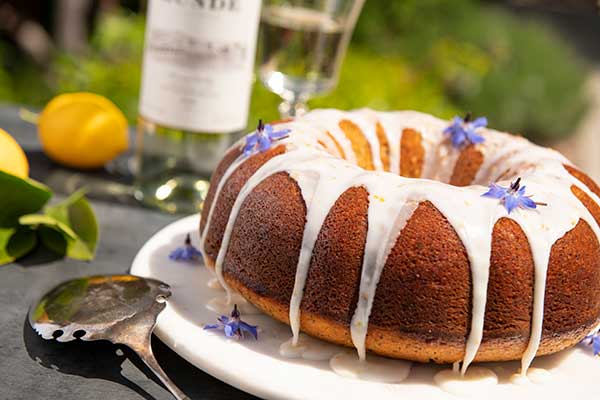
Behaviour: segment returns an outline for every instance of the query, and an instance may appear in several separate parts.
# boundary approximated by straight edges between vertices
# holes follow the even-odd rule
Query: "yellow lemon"
[[[40,140],[45,153],[53,160],[66,166],[82,169],[100,168],[128,148],[127,120],[121,111],[110,101],[102,96],[91,93],[68,93],[57,96],[48,103],[40,115],[37,123]]]
[[[18,143],[4,130],[0,129],[0,170],[22,178],[27,178],[29,173],[29,165],[25,153]]]

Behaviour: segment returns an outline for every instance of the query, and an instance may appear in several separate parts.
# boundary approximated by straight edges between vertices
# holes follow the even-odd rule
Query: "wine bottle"
[[[201,208],[208,189],[208,178],[235,136],[246,128],[247,124],[261,0],[149,0],[147,14],[136,149],[136,198],[149,205],[171,212],[196,212]]]

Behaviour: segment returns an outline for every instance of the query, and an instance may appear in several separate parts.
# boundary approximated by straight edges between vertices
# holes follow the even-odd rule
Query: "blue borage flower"
[[[246,332],[252,335],[256,340],[258,337],[257,326],[250,325],[240,319],[240,314],[236,303],[230,317],[223,315],[217,318],[218,322],[217,324],[209,324],[204,326],[204,330],[213,330],[211,329],[223,330],[226,337],[237,339],[241,339],[244,338],[244,333]]]
[[[183,247],[179,247],[172,251],[169,255],[169,259],[176,261],[191,261],[199,259],[203,254],[191,244],[191,239],[189,234],[187,234]]]
[[[594,356],[596,356],[600,354],[600,332],[597,331],[587,336],[583,339],[582,343],[592,347],[593,352]]]
[[[243,149],[244,156],[248,156],[257,152],[265,152],[270,148],[273,142],[280,140],[288,136],[290,129],[283,129],[276,132],[271,124],[262,125],[264,124],[260,119],[256,131],[246,136],[246,143]]]
[[[534,209],[539,205],[544,206],[548,204],[533,201],[530,196],[525,195],[526,186],[520,186],[521,178],[519,177],[516,181],[512,182],[508,188],[503,187],[491,182],[489,186],[489,190],[481,196],[499,199],[509,213],[517,208],[530,209]]]
[[[476,144],[484,142],[485,138],[476,133],[477,128],[487,127],[487,118],[483,117],[478,118],[471,122],[471,116],[469,112],[464,119],[457,116],[454,117],[451,124],[442,132],[450,137],[453,147],[457,148],[461,148],[465,145],[470,144]]]

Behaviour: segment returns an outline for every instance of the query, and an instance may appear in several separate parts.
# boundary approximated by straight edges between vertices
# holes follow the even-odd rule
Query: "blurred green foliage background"
[[[587,107],[583,87],[587,73],[586,66],[573,49],[549,24],[523,19],[493,5],[475,0],[414,0],[392,1],[367,0],[354,34],[337,89],[326,96],[309,101],[311,107],[353,108],[366,106],[384,110],[401,109],[416,109],[448,118],[468,111],[489,117],[491,127],[524,134],[536,140],[546,142],[571,134]],[[87,51],[78,56],[57,52],[44,71],[23,59],[17,70],[0,69],[0,101],[42,107],[53,95],[67,91],[89,91],[105,95],[116,103],[133,123],[136,117],[144,28],[144,16],[122,10],[116,13],[103,14],[98,22]],[[276,119],[279,99],[255,81],[250,120]],[[6,65],[8,57],[17,57],[7,48],[0,48],[0,64]]]

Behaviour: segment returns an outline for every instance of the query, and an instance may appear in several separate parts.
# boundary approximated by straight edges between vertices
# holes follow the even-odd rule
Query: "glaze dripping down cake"
[[[456,146],[445,132],[451,123],[414,111],[378,112],[367,109],[346,112],[328,109],[312,111],[301,118],[268,126],[288,135],[256,151],[244,151],[244,140],[230,148],[213,175],[200,226],[204,259],[227,289],[234,290],[270,316],[290,325],[296,339],[301,331],[333,343],[355,347],[363,359],[367,351],[394,358],[441,363],[462,362],[463,372],[472,361],[521,360],[525,372],[535,356],[552,353],[576,344],[599,322],[600,308],[599,187],[558,152],[532,144],[523,138],[484,128],[476,130],[481,139]],[[498,199],[482,196],[493,182],[504,188],[516,181],[527,187],[527,197],[539,202],[539,208],[510,210]]]

